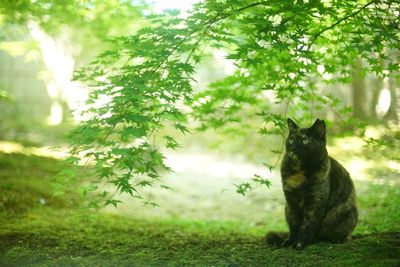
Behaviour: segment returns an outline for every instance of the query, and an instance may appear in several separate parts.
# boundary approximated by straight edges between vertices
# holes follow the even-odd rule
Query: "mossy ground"
[[[398,188],[385,185],[372,187],[358,197],[362,211],[361,222],[352,241],[344,244],[319,243],[308,247],[302,251],[290,249],[273,249],[266,246],[262,239],[269,228],[268,224],[251,225],[243,221],[216,221],[181,219],[149,219],[103,213],[93,214],[82,208],[78,196],[72,194],[53,196],[51,177],[65,166],[63,162],[48,158],[18,154],[0,154],[0,266],[396,266],[400,266],[399,193]]]

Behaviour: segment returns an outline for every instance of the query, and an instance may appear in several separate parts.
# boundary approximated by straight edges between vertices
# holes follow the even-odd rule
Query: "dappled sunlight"
[[[166,10],[176,9],[180,11],[183,17],[188,15],[188,11],[192,8],[193,4],[200,2],[200,0],[147,0],[147,2],[152,3],[154,4],[154,8],[157,13],[162,13]]]
[[[149,198],[160,207],[144,206],[141,201],[132,201],[130,196],[117,196],[124,202],[116,209],[111,206],[105,208],[104,212],[123,214],[138,217],[163,218],[184,218],[188,219],[242,221],[265,224],[269,221],[281,220],[283,215],[283,196],[281,187],[280,176],[278,172],[269,173],[267,169],[248,162],[243,159],[209,153],[172,153],[167,155],[167,164],[173,168],[173,173],[164,175],[161,182],[172,188],[170,191],[156,186],[142,194],[144,199]],[[260,187],[244,196],[237,193],[234,185],[247,180],[256,173],[270,177],[272,184],[271,188]]]
[[[398,173],[400,169],[400,163],[395,159],[391,159],[382,157],[382,152],[378,151],[370,151],[366,149],[367,144],[366,141],[359,137],[351,136],[339,138],[334,139],[332,144],[327,148],[331,156],[332,156],[344,165],[351,175],[354,180],[365,181],[376,183],[382,183],[382,181],[391,180],[390,183],[394,182],[390,179],[391,173]],[[371,138],[375,140],[379,140],[391,133],[386,127],[367,126],[364,134],[366,139]],[[385,175],[377,175],[378,170],[384,169],[388,170]],[[397,126],[391,126],[393,131],[397,129]]]
[[[1,141],[0,142],[0,151],[4,153],[23,153],[25,147],[20,144],[15,142]]]
[[[390,92],[388,88],[384,88],[381,92],[379,96],[378,104],[376,108],[376,110],[378,114],[382,115],[386,114],[390,106],[391,99]]]
[[[386,167],[388,167],[388,168],[400,171],[400,163],[392,160],[390,160],[386,162]]]
[[[162,177],[162,183],[172,188],[172,190],[166,190],[155,186],[149,190],[145,190],[142,197],[160,205],[159,207],[146,206],[142,202],[133,200],[128,196],[116,196],[124,202],[116,209],[110,206],[102,210],[108,213],[123,214],[140,218],[191,218],[203,220],[236,220],[259,224],[268,224],[284,220],[284,201],[279,170],[275,170],[271,174],[263,165],[257,165],[239,157],[225,156],[204,151],[166,153],[166,162],[175,171]],[[353,136],[335,139],[328,148],[329,154],[343,164],[350,174],[355,184],[357,192],[361,194],[369,190],[370,184],[395,186],[397,181],[390,179],[390,169],[394,172],[399,169],[399,162],[387,160],[377,157],[369,157],[365,150],[365,142],[360,138]],[[236,192],[234,185],[247,180],[255,173],[270,177],[272,184],[271,188],[261,188],[249,193],[244,197]],[[368,134],[376,137],[383,133],[381,129],[370,128]],[[387,169],[389,173],[378,175],[376,171]]]
[[[363,149],[365,142],[360,138],[352,136],[353,137],[347,137],[334,140],[333,144],[328,147],[329,154],[334,158],[344,165],[354,180],[358,180],[363,181],[368,180],[372,177],[368,173],[368,167],[370,167],[373,162],[365,158],[361,157]]]
[[[63,115],[63,111],[62,107],[59,103],[55,102],[54,101],[51,105],[50,111],[50,115],[47,119],[47,121],[48,125],[52,126],[59,125],[62,121]]]
[[[53,37],[43,31],[37,23],[33,21],[28,22],[28,27],[31,36],[38,44],[42,55],[42,59],[46,70],[42,72],[41,79],[43,79],[46,84],[47,92],[52,101],[50,109],[50,114],[46,121],[51,126],[58,125],[63,122],[64,112],[68,112],[68,110],[64,110],[60,102],[65,101],[73,112],[75,119],[79,119],[80,114],[82,111],[82,105],[87,98],[87,89],[72,81],[73,72],[75,68],[75,61],[73,57],[74,49],[73,45],[69,41],[69,32],[66,30],[62,31],[57,37]]]
[[[368,167],[372,166],[371,165],[371,162],[363,159],[357,158],[353,158],[346,162],[346,167],[348,171],[351,175],[352,179],[356,180],[360,180],[362,181],[371,179],[371,175],[367,173]]]
[[[18,153],[28,155],[32,155],[45,157],[49,157],[59,159],[64,159],[68,156],[68,152],[66,148],[59,148],[61,147],[56,148],[48,146],[38,147],[26,147],[20,144],[21,143],[6,141],[0,141],[0,152],[11,154],[9,153]]]
[[[339,138],[334,139],[334,144],[330,146],[328,146],[329,151],[333,154],[337,154],[344,153],[342,154],[349,153],[357,153],[361,152],[362,149],[365,144],[363,140],[362,139],[358,137],[350,136],[351,137]]]

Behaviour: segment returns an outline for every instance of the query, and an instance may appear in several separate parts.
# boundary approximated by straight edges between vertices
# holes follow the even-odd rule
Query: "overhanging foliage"
[[[259,132],[266,135],[283,132],[285,119],[290,103],[297,103],[296,107],[309,117],[316,106],[339,108],[335,97],[319,95],[315,83],[326,80],[329,76],[329,81],[347,81],[351,74],[352,64],[360,58],[366,62],[365,71],[373,72],[380,76],[394,75],[399,68],[396,57],[387,56],[394,51],[399,52],[399,3],[395,1],[262,1],[229,0],[225,1],[207,1],[197,4],[188,19],[182,19],[173,11],[167,14],[148,17],[152,26],[141,29],[134,35],[114,39],[114,48],[100,55],[95,62],[77,73],[76,79],[86,82],[92,89],[86,113],[88,119],[72,132],[71,139],[73,144],[71,161],[77,163],[79,158],[83,157],[94,161],[98,179],[94,183],[114,184],[118,191],[141,199],[140,188],[158,184],[161,171],[171,171],[166,165],[161,151],[163,147],[174,149],[178,147],[178,143],[172,136],[166,135],[160,139],[156,138],[163,127],[170,126],[183,133],[189,132],[187,122],[193,120],[203,129],[210,127],[218,128],[233,122],[238,127],[251,116],[261,116],[264,122],[260,127]],[[202,60],[206,48],[223,49],[236,66],[236,70],[232,75],[210,85],[207,89],[197,92],[193,90],[195,67]],[[98,196],[93,203],[94,207],[101,203],[117,205],[114,193],[99,191],[95,185]],[[287,107],[277,111],[271,110],[272,103],[282,103]],[[269,185],[268,181],[256,175],[253,182]],[[238,186],[238,191],[244,194],[249,186]],[[316,104],[311,108],[301,103],[312,101]]]

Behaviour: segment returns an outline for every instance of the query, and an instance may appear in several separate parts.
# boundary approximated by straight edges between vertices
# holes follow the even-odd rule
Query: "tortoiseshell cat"
[[[286,201],[285,214],[290,231],[289,238],[285,241],[280,234],[272,232],[267,235],[267,241],[270,245],[287,247],[292,246],[297,249],[301,249],[308,245],[318,241],[325,241],[339,243],[348,240],[357,223],[358,217],[355,189],[349,174],[342,165],[328,155],[326,148],[326,126],[324,121],[317,119],[310,128],[300,128],[292,120],[288,118],[289,133],[286,143],[286,153],[281,165],[281,175],[284,193]]]

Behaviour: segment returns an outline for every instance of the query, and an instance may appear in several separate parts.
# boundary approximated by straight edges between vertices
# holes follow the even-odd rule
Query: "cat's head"
[[[286,152],[290,157],[295,155],[300,158],[304,158],[309,157],[313,158],[317,157],[326,151],[326,126],[324,120],[317,119],[311,127],[307,128],[302,128],[298,127],[296,123],[288,117],[287,123],[288,123],[289,132],[288,136],[286,140]]]

